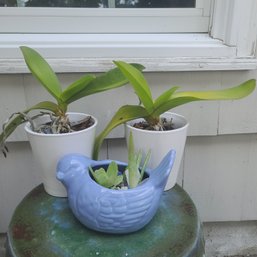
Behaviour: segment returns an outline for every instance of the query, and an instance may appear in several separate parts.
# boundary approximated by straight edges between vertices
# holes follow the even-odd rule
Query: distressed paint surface
[[[150,224],[138,232],[126,235],[121,235],[117,236],[100,233],[89,230],[80,224],[74,217],[68,207],[67,199],[51,197],[45,193],[41,185],[32,191],[20,204],[17,208],[12,219],[9,229],[8,235],[11,252],[10,256],[15,257],[42,256],[54,257],[58,256],[87,257],[91,256],[118,257],[140,257],[144,256],[153,257],[203,256],[204,252],[204,244],[201,227],[194,204],[186,193],[181,187],[177,186],[173,189],[163,194],[159,210]]]

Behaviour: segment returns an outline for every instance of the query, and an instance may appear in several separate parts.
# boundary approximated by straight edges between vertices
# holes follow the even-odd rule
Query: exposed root
[[[132,126],[139,129],[147,130],[158,131],[165,131],[174,129],[172,121],[172,119],[169,120],[165,118],[161,118],[156,124],[150,124],[146,121],[141,121],[137,123],[136,123]]]
[[[0,145],[0,149],[6,158],[8,151],[6,144],[6,140],[9,135],[7,131],[7,126],[11,124],[11,123],[15,118],[13,117],[19,115],[21,119],[18,125],[19,125],[25,122],[30,122],[31,130],[38,133],[51,134],[55,134],[70,133],[76,131],[82,130],[91,126],[94,124],[94,120],[90,115],[82,120],[71,123],[67,115],[58,116],[53,113],[47,112],[41,112],[38,114],[33,116],[29,116],[28,114],[22,112],[18,112],[12,114],[3,124],[2,128],[3,130],[3,136]],[[39,117],[44,115],[48,115],[50,121],[46,123],[36,127],[34,120]],[[12,125],[16,128],[18,123]]]

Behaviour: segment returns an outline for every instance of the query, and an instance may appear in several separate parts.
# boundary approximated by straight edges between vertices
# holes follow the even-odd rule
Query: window
[[[0,32],[5,33],[104,33],[151,33],[192,32],[207,32],[209,21],[210,0],[113,0],[82,0],[78,1],[72,0],[51,0],[45,1],[41,0],[17,0],[17,2],[12,0],[5,0],[0,9],[0,24],[6,24],[0,27]],[[22,7],[18,8],[13,7],[18,5]],[[110,7],[108,8],[98,8],[100,7]],[[44,8],[37,8],[42,6]]]
[[[2,33],[0,37],[0,72],[8,73],[27,72],[18,47],[22,45],[27,45],[37,49],[48,58],[56,71],[65,72],[103,71],[109,68],[113,59],[121,59],[133,62],[142,62],[148,71],[201,70],[257,69],[256,55],[256,48],[257,0],[242,1],[238,0],[197,0],[194,8],[147,8],[147,13],[145,8],[68,8],[4,7],[0,8],[0,29]],[[210,11],[211,17],[201,31],[191,30],[194,19],[202,20],[209,16]],[[130,19],[131,23],[127,26],[127,22],[120,22],[122,19],[126,21]],[[75,21],[79,25],[75,27],[71,23]],[[159,23],[158,27],[159,31],[154,26]],[[108,30],[101,28],[106,25]],[[211,7],[209,12],[206,7]],[[134,22],[135,26],[129,27]],[[176,29],[171,34],[172,28]],[[171,22],[173,18],[175,22]]]
[[[194,8],[196,5],[196,0],[68,0],[64,1],[60,0],[47,0],[49,1],[41,0],[19,0],[15,1],[11,0],[0,0],[0,6],[19,7],[66,7],[99,8],[158,8]]]

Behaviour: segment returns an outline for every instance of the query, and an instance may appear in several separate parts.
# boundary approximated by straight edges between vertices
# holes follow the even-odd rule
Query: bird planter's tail
[[[150,172],[150,179],[153,180],[153,184],[156,186],[160,186],[162,183],[164,188],[167,182],[167,180],[172,169],[175,159],[175,154],[176,156],[175,150],[170,150],[162,160],[158,166]]]

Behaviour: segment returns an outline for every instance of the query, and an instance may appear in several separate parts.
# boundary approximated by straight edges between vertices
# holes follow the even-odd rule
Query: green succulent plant
[[[69,104],[86,96],[119,87],[127,83],[128,79],[124,75],[118,68],[114,68],[99,76],[96,76],[89,74],[83,76],[71,84],[63,90],[56,74],[46,60],[35,50],[25,46],[20,47],[27,66],[33,75],[40,83],[54,98],[57,102],[47,101],[43,101],[25,110],[12,114],[8,120],[3,124],[3,131],[0,135],[0,147],[5,156],[8,150],[5,145],[6,140],[14,131],[19,125],[27,121],[31,121],[35,118],[42,114],[42,113],[33,116],[29,116],[30,112],[35,110],[48,112],[57,119],[60,126],[66,127],[68,121],[66,112]],[[137,69],[143,69],[143,66],[139,64],[131,64]],[[58,131],[63,132],[61,127]]]
[[[131,131],[129,136],[128,153],[128,164],[127,168],[125,172],[126,178],[129,188],[135,188],[143,179],[144,174],[146,167],[147,164],[150,158],[150,149],[148,152],[144,160],[142,167],[140,168],[141,163],[143,155],[141,150],[140,149],[137,153],[135,150],[132,132]]]
[[[138,185],[143,179],[146,167],[147,164],[150,158],[150,151],[148,151],[143,163],[142,167],[140,167],[143,155],[141,150],[136,152],[135,150],[132,131],[129,136],[128,155],[128,165],[122,175],[119,171],[117,163],[113,161],[108,165],[107,170],[101,167],[100,169],[94,170],[90,166],[89,168],[90,172],[97,183],[107,188],[116,189],[131,189],[137,187]]]
[[[89,169],[92,175],[96,182],[104,187],[109,188],[115,188],[120,184],[122,183],[123,179],[123,175],[120,175],[119,173],[118,166],[116,162],[112,161],[109,165],[106,171],[105,170],[104,168],[96,169],[98,170],[93,170],[92,167],[89,167]]]
[[[256,81],[253,79],[247,81],[237,86],[222,90],[200,91],[178,91],[179,87],[172,87],[163,93],[156,99],[154,100],[148,84],[142,72],[138,70],[128,63],[121,61],[114,61],[116,65],[128,80],[133,88],[140,101],[140,105],[125,105],[119,108],[105,128],[97,137],[95,143],[93,157],[97,160],[100,148],[105,137],[116,127],[122,124],[135,119],[142,118],[154,129],[161,130],[162,128],[162,123],[161,114],[171,109],[181,105],[196,101],[211,100],[224,100],[239,99],[247,96],[255,89]]]

